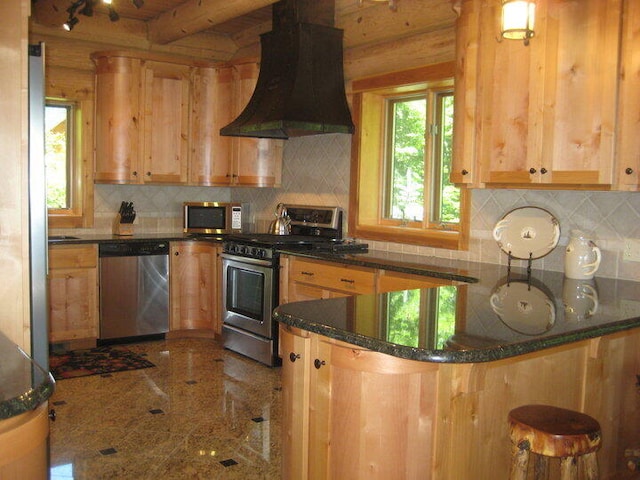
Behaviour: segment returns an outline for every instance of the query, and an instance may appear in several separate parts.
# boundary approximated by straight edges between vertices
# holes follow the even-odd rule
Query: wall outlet
[[[624,244],[623,260],[628,261],[640,262],[640,240],[636,239],[625,239]]]

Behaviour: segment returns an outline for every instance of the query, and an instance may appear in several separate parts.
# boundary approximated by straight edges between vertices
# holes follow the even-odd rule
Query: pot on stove
[[[275,211],[276,219],[271,222],[268,233],[276,235],[289,235],[291,232],[291,221],[286,208],[283,203],[279,203],[276,208],[276,213]]]

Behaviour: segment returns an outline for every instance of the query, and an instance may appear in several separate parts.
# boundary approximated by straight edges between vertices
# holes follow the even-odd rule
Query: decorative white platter
[[[490,298],[490,303],[494,311],[505,325],[518,333],[526,335],[540,335],[551,329],[555,322],[556,314],[556,307],[549,295],[537,287],[524,282],[519,281],[502,284],[493,292]]]
[[[548,211],[538,207],[521,207],[510,211],[494,226],[493,236],[501,249],[513,258],[520,259],[535,259],[543,257],[548,254],[557,246],[560,235],[560,228],[558,220]]]

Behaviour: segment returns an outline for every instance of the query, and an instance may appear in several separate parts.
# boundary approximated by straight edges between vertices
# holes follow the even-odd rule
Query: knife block
[[[112,234],[120,236],[132,236],[134,233],[133,223],[122,223],[122,219],[120,214],[117,214],[112,226]]]

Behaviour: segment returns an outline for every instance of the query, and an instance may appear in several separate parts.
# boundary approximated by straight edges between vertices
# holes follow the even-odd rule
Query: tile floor
[[[280,479],[280,370],[267,367],[221,348],[215,341],[208,339],[174,339],[132,344],[128,348],[142,355],[155,364],[154,368],[60,380],[50,403],[57,413],[57,420],[51,423],[51,480],[84,479]]]

